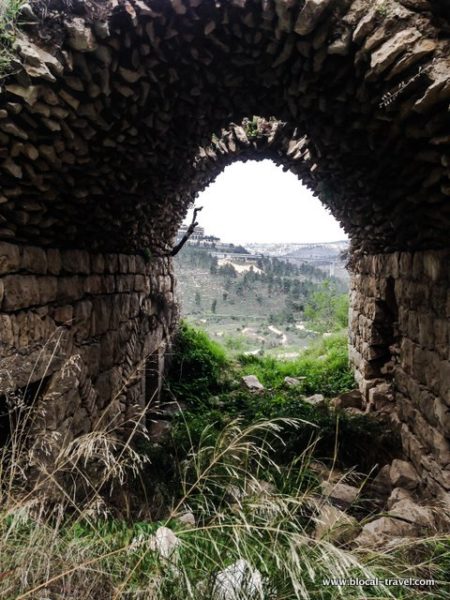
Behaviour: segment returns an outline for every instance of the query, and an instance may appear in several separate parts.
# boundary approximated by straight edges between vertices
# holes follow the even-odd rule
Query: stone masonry
[[[158,385],[152,376],[129,377],[144,361],[157,366],[176,322],[170,255],[177,228],[197,195],[232,161],[269,158],[297,175],[323,202],[351,236],[353,277],[350,351],[360,386],[371,406],[392,405],[391,413],[402,431],[405,451],[422,475],[423,485],[434,492],[450,493],[449,424],[449,287],[448,260],[450,221],[450,11],[447,0],[104,0],[79,2],[32,0],[24,7],[9,72],[0,81],[0,394],[6,395],[36,385],[46,418],[43,429],[65,431],[69,437],[99,427],[99,417],[107,408],[123,424],[135,405],[143,406]]]
[[[378,410],[388,410],[399,427],[405,453],[412,461],[422,479],[423,488],[433,493],[450,493],[450,291],[449,282],[450,272],[449,251],[429,251],[425,252],[401,252],[371,256],[354,257],[351,298],[350,327],[350,355],[356,377],[368,403]]]
[[[37,396],[30,399],[39,411],[41,431],[57,431],[68,440],[80,434],[89,432],[103,425],[118,429],[139,416],[145,405],[157,400],[158,382],[152,370],[157,369],[171,336],[177,315],[173,292],[173,281],[169,259],[153,259],[146,263],[142,257],[133,255],[88,253],[87,251],[45,249],[29,246],[20,246],[2,242],[0,248],[0,395],[6,398],[20,390],[25,394],[37,382],[41,382]]]

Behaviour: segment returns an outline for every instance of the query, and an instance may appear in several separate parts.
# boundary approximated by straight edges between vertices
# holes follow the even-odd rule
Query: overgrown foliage
[[[174,459],[183,460],[193,444],[199,444],[206,430],[209,436],[219,437],[224,428],[238,418],[247,426],[261,419],[268,420],[279,418],[300,419],[302,424],[294,431],[286,432],[282,447],[274,442],[274,456],[279,461],[287,463],[313,443],[315,456],[325,460],[337,452],[337,461],[346,466],[369,470],[380,460],[387,460],[398,452],[398,438],[387,426],[365,416],[350,416],[342,411],[337,413],[324,406],[314,406],[304,400],[309,394],[320,393],[329,398],[353,388],[355,384],[348,364],[347,341],[343,333],[326,338],[307,350],[295,361],[278,361],[269,357],[241,356],[238,361],[227,360],[220,347],[203,334],[185,323],[180,331],[167,384],[168,400],[176,399],[184,409],[175,421],[172,435]],[[240,385],[241,376],[254,374],[267,387],[263,393],[255,394]],[[283,381],[286,376],[299,378],[300,385],[288,388]],[[196,364],[198,356],[204,362],[203,366]],[[166,447],[164,461],[172,462],[167,457],[168,451]],[[189,368],[183,368],[185,357]]]
[[[26,0],[0,0],[0,77],[6,74],[9,70],[14,55],[13,51],[13,47],[16,36],[19,16],[21,8]]]

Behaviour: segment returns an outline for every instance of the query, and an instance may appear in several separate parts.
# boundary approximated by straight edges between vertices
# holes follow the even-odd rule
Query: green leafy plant
[[[24,4],[26,0],[3,0],[0,4],[0,77],[6,74],[10,68],[11,62],[14,56],[14,52],[13,48],[17,33],[18,23],[21,8]]]

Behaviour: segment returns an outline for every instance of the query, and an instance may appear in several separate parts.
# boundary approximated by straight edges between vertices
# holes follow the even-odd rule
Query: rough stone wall
[[[174,283],[169,259],[155,258],[147,262],[140,256],[120,254],[101,254],[78,250],[60,250],[16,245],[3,242],[0,246],[0,394],[5,400],[19,391],[30,401],[36,401],[40,432],[57,431],[68,438],[100,428],[104,424],[110,427],[121,427],[134,418],[157,392],[158,378],[153,371],[160,371],[160,363],[175,324],[177,313],[174,301]]]
[[[422,477],[424,487],[432,492],[441,491],[450,492],[450,284],[450,251],[410,252],[354,257],[352,268],[350,331],[351,361],[355,367],[357,380],[368,402],[379,410],[387,410],[399,427],[405,452],[411,459]]]
[[[333,213],[356,243],[371,253],[448,246],[449,148],[448,103],[450,98],[448,22],[438,6],[449,3],[420,0],[103,0],[99,2],[30,1],[17,42],[12,72],[2,84],[0,100],[0,239],[47,247],[70,247],[123,252],[148,247],[160,255],[169,252],[176,228],[197,192],[216,176],[214,169],[198,177],[203,150],[222,156],[222,131],[255,115],[287,123],[285,132],[304,148],[284,164],[295,171]],[[231,136],[229,142],[238,144],[255,133],[252,126],[243,136]]]
[[[448,113],[450,94],[449,2],[443,0],[104,0],[96,3],[30,0],[10,74],[0,82],[0,240],[24,247],[2,246],[1,362],[3,390],[45,378],[42,399],[47,415],[64,407],[56,419],[73,435],[94,426],[105,402],[126,419],[126,408],[142,397],[139,385],[129,385],[119,401],[111,399],[132,370],[169,335],[174,312],[168,260],[177,227],[196,195],[232,160],[268,157],[298,175],[323,201],[351,237],[354,249],[373,256],[354,257],[355,268],[351,341],[359,379],[369,402],[379,403],[394,394],[408,454],[421,464],[428,477],[446,485],[446,474],[448,375],[441,325],[448,315],[442,299],[446,285],[443,261],[433,277],[433,251],[449,248],[450,136]],[[137,252],[145,248],[155,258],[146,266],[137,257],[86,252]],[[61,331],[61,339],[47,370],[35,366],[40,352],[46,362]]]

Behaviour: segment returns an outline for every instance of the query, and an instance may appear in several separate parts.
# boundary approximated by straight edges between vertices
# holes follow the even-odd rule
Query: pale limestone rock
[[[315,394],[306,398],[305,397],[304,402],[311,405],[312,406],[316,407],[325,406],[325,397],[321,394]]]
[[[94,35],[91,29],[86,24],[83,18],[75,18],[65,23],[69,36],[69,45],[74,49],[81,52],[93,52],[97,47],[97,43]]]
[[[418,475],[412,464],[406,461],[398,459],[394,459],[390,468],[390,477],[393,487],[402,487],[411,490],[416,488],[419,483]]]
[[[256,569],[252,567],[248,561],[244,559],[240,559],[216,575],[212,596],[212,600],[240,600],[244,597],[248,600],[252,600],[263,599],[263,581],[261,573]]]
[[[149,545],[150,549],[160,554],[162,558],[168,559],[171,558],[178,549],[181,543],[180,539],[176,536],[172,530],[166,527],[159,527],[153,536],[151,537]]]
[[[433,528],[435,524],[435,520],[431,509],[427,507],[421,506],[416,503],[410,498],[406,497],[390,503],[392,504],[388,515],[400,518],[408,522],[422,527]]]
[[[243,386],[244,387],[250,391],[255,392],[263,392],[266,388],[263,386],[255,375],[248,375],[242,377],[241,382]]]
[[[284,379],[284,385],[287,387],[297,387],[301,385],[305,380],[307,378],[303,377],[299,378],[298,377],[294,377],[286,376]]]
[[[353,542],[362,548],[373,548],[382,546],[389,542],[392,538],[401,537],[414,537],[420,533],[418,527],[411,523],[408,523],[398,519],[386,517],[380,517],[363,526],[361,534]]]
[[[408,500],[413,501],[413,497],[411,491],[403,488],[398,487],[393,489],[387,501],[387,508],[390,509],[395,504],[399,502],[404,500]]]
[[[183,513],[176,517],[178,522],[188,527],[194,527],[196,526],[196,522],[194,514],[191,512],[185,512],[187,513]]]
[[[353,540],[359,534],[360,527],[356,519],[338,508],[327,503],[323,503],[319,508],[317,516],[314,519],[316,523],[315,531],[314,535],[316,539],[326,539],[335,543],[347,543]]]
[[[325,481],[320,484],[321,492],[332,500],[345,507],[352,505],[358,497],[360,490],[354,486],[339,482],[334,483],[329,481]]]

